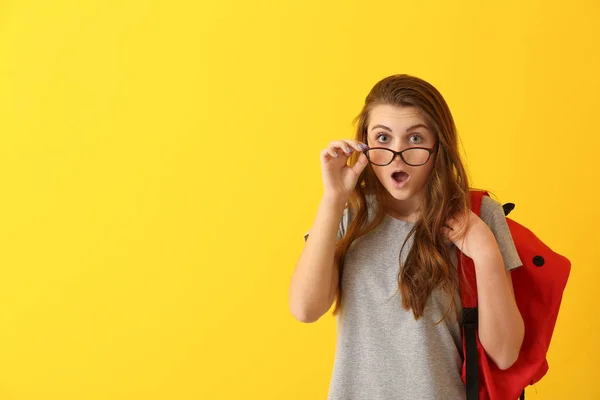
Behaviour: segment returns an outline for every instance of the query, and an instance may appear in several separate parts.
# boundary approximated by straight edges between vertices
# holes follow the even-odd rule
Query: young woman
[[[332,400],[371,399],[465,399],[465,389],[460,377],[462,362],[461,311],[456,248],[475,261],[479,300],[479,338],[486,352],[499,368],[509,368],[517,358],[524,335],[523,321],[515,302],[510,270],[522,265],[510,233],[501,204],[490,197],[484,197],[480,217],[471,212],[468,178],[459,154],[457,131],[450,111],[441,94],[429,83],[410,75],[392,75],[378,82],[371,90],[359,115],[355,139],[334,140],[320,154],[324,192],[314,223],[305,237],[305,245],[292,276],[289,301],[292,315],[302,322],[314,322],[327,312],[336,299],[334,314],[337,319],[337,345],[328,398]]]

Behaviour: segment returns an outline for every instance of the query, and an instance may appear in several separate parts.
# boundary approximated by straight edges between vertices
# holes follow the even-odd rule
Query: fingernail
[[[347,147],[347,153],[352,153],[352,149],[349,147]]]
[[[361,150],[365,150],[368,146],[364,144],[360,143],[358,146]]]

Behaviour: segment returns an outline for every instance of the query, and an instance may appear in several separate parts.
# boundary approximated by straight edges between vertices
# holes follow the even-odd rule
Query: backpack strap
[[[478,369],[477,329],[478,323],[478,311],[477,307],[478,301],[475,269],[473,261],[457,249],[458,263],[458,271],[461,293],[461,298],[463,309],[463,325],[466,355],[466,394],[467,400],[479,400]],[[471,202],[471,209],[476,215],[480,215],[482,199],[484,195],[488,195],[487,191],[482,191],[470,190]]]

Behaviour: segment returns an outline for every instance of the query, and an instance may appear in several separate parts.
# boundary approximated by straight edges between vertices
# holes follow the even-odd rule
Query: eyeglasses
[[[380,147],[372,147],[363,151],[370,162],[375,165],[380,166],[385,166],[390,164],[395,159],[396,155],[400,156],[404,163],[410,166],[420,166],[426,164],[435,150],[439,142],[437,140],[432,148],[417,147],[413,147],[400,151],[395,151],[388,148]]]

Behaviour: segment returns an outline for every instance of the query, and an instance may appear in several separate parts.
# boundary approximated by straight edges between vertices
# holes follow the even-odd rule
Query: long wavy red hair
[[[370,111],[377,105],[412,106],[419,110],[439,141],[434,167],[429,177],[419,211],[419,217],[400,249],[399,259],[410,236],[414,235],[413,244],[398,275],[398,284],[402,299],[402,307],[413,312],[415,319],[422,318],[428,297],[438,286],[450,300],[442,320],[452,311],[456,311],[455,301],[459,292],[458,274],[452,264],[449,243],[441,231],[449,216],[469,212],[470,202],[468,177],[459,153],[457,131],[449,107],[438,90],[426,81],[406,74],[388,76],[377,83],[367,95],[363,109],[353,122],[357,123],[355,139],[366,144]],[[375,194],[376,204],[384,204],[386,191],[369,164],[362,172],[354,189],[349,198],[353,218],[346,230],[346,236],[336,244],[335,259],[339,267],[339,284],[333,316],[341,310],[343,298],[342,281],[344,259],[352,242],[376,228],[385,217],[385,208],[377,207],[373,218],[367,218],[367,194]],[[349,158],[349,165],[356,163],[358,153]]]

